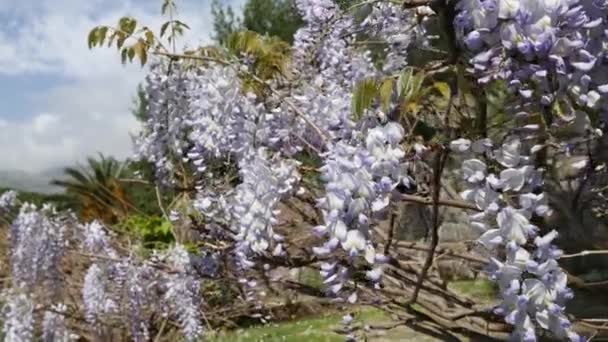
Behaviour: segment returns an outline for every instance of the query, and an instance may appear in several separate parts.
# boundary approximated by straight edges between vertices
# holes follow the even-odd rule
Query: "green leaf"
[[[399,77],[398,80],[398,95],[401,97],[407,90],[410,83],[410,80],[413,74],[413,69],[411,68],[406,68]]]
[[[96,46],[97,42],[97,32],[99,28],[100,27],[95,27],[89,32],[88,37],[88,45],[89,49],[91,49]]]
[[[136,27],[136,20],[132,18],[128,17],[124,17],[119,20],[118,26],[120,30],[125,32],[128,35],[132,35]]]
[[[410,92],[408,95],[410,98],[415,96],[418,95],[422,88],[422,85],[424,81],[425,77],[424,73],[423,72],[419,72],[411,79],[411,83]]]
[[[127,47],[127,54],[130,62],[132,62],[133,59],[135,55],[135,49],[133,47],[129,47],[128,49]]]
[[[97,32],[97,41],[100,46],[104,44],[107,34],[109,28],[106,26],[101,26]]]
[[[393,79],[391,78],[386,78],[382,83],[379,88],[380,103],[383,111],[386,112],[389,110],[390,101],[393,93]]]
[[[419,100],[426,94],[421,93],[423,83],[425,79],[425,76],[423,72],[414,73],[413,68],[407,68],[400,76],[398,80],[399,87],[398,88],[398,93],[402,101],[405,106],[406,110],[416,113],[419,104]],[[433,88],[429,88],[428,90]]]
[[[117,34],[118,33],[114,32],[109,36],[108,43],[107,47],[113,46],[111,45],[113,44],[115,37],[116,39]]]
[[[119,31],[117,33],[116,31],[117,41],[117,49],[121,49],[124,44],[125,41],[127,37],[126,36],[123,32]]]
[[[161,26],[160,33],[160,37],[162,38],[164,35],[168,26],[171,22],[172,21],[168,21],[162,24],[164,25]]]
[[[146,27],[145,28],[145,36],[147,45],[150,47],[154,44],[154,36],[153,32]]]
[[[444,99],[449,99],[450,95],[450,89],[449,85],[445,82],[435,82],[433,85],[433,86],[441,95]]]
[[[139,39],[137,43],[133,45],[132,50],[133,48],[134,54],[139,58],[142,67],[146,64],[147,58],[147,53],[146,44],[144,40],[143,39]]]
[[[354,92],[352,101],[353,113],[356,119],[360,119],[361,115],[363,114],[364,110],[370,107],[373,101],[376,96],[378,90],[378,86],[376,80],[372,79],[365,79],[357,83]]]
[[[184,27],[185,28],[189,30],[191,28],[188,25],[183,22],[179,20],[174,20],[174,23],[178,26]]]
[[[168,8],[171,7],[171,9],[175,9],[174,4],[172,0],[164,0],[164,1],[161,8],[161,14],[166,14]]]
[[[126,64],[127,58],[128,53],[127,48],[123,48],[121,52],[121,60],[122,64]]]

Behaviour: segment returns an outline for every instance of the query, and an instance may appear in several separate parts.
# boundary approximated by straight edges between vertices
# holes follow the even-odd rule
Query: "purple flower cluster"
[[[165,257],[168,261],[170,266],[178,272],[170,273],[165,276],[164,282],[166,291],[163,297],[163,301],[170,312],[174,313],[178,320],[184,338],[188,341],[193,341],[197,340],[201,337],[203,330],[200,318],[199,309],[198,305],[200,300],[199,294],[200,288],[200,283],[192,273],[193,269],[188,252],[183,247],[178,245],[168,251]]]
[[[325,157],[325,165],[321,168],[322,178],[325,182],[326,195],[317,202],[324,215],[325,224],[314,228],[316,235],[327,236],[327,240],[323,246],[314,248],[315,254],[326,255],[340,247],[352,258],[362,255],[373,268],[367,275],[370,280],[378,281],[382,273],[382,265],[386,260],[385,256],[376,252],[371,236],[373,232],[370,228],[374,221],[388,206],[391,192],[399,183],[402,177],[400,167],[404,154],[399,144],[403,137],[403,127],[392,122],[385,125],[373,128],[368,131],[364,143],[349,144],[341,140],[332,146]],[[322,274],[332,293],[337,294],[342,288],[348,277],[347,267],[333,263],[322,264]]]
[[[62,342],[77,341],[78,336],[70,333],[67,329],[65,322],[65,314],[67,309],[66,305],[59,303],[61,304],[52,305],[50,310],[45,311],[42,323],[42,342]]]
[[[251,94],[243,95],[241,91],[241,83],[234,69],[225,65],[207,68],[187,69],[178,63],[167,65],[160,63],[151,68],[147,81],[146,93],[147,105],[146,114],[147,120],[144,124],[143,130],[136,142],[136,154],[138,158],[153,162],[161,180],[170,180],[180,162],[190,162],[193,169],[199,172],[206,172],[208,159],[224,159],[232,156],[239,159],[251,154],[255,150],[254,143],[260,144],[268,139],[266,130],[256,123],[264,121],[265,113],[260,105],[255,103],[255,96]]]
[[[18,215],[11,225],[9,238],[11,247],[10,256],[12,283],[12,287],[31,290],[41,283],[46,285],[51,294],[58,289],[60,274],[59,268],[62,256],[67,245],[66,235],[66,219],[57,213],[53,207],[46,205],[39,209],[34,205],[25,203],[21,208]]]
[[[9,210],[11,208],[15,206],[17,202],[17,192],[12,190],[11,190],[3,192],[0,196],[0,212]]]
[[[509,136],[500,147],[495,149],[488,138],[473,142],[466,139],[459,139],[451,143],[451,150],[467,155],[462,165],[463,179],[468,188],[461,195],[465,200],[474,203],[481,211],[471,216],[472,225],[482,232],[478,241],[493,253],[489,270],[490,278],[498,283],[501,301],[495,312],[504,316],[506,321],[514,326],[513,337],[518,340],[529,341],[537,341],[536,326],[550,331],[556,337],[577,341],[582,338],[571,329],[571,324],[565,313],[565,302],[572,297],[572,292],[567,286],[567,277],[557,262],[562,252],[551,242],[558,236],[555,230],[542,235],[538,227],[530,222],[533,217],[543,218],[551,214],[545,195],[540,190],[542,186],[542,171],[532,166],[533,157],[522,154],[524,147],[518,136]],[[490,160],[501,171],[493,174],[483,160]]]
[[[236,191],[231,208],[232,216],[235,221],[238,233],[236,237],[239,252],[245,260],[250,253],[262,253],[266,251],[272,246],[274,256],[283,254],[282,239],[284,238],[273,231],[273,227],[277,222],[278,204],[281,199],[294,191],[300,179],[297,168],[299,163],[292,161],[275,158],[275,160],[268,160],[267,153],[264,149],[260,149],[257,153],[248,160],[243,160],[240,171],[242,182],[236,187]]]
[[[608,7],[604,0],[541,0],[537,1],[517,0],[462,0],[457,5],[458,13],[454,22],[455,29],[463,45],[475,55],[471,58],[472,69],[479,77],[482,84],[496,78],[506,81],[509,89],[520,99],[512,106],[514,114],[540,112],[551,113],[557,124],[572,123],[578,116],[586,116],[585,112],[573,108],[577,106],[592,109],[598,109],[606,113],[607,105],[602,96],[608,92],[608,80],[605,76],[607,55],[604,47],[608,39],[604,18]]]
[[[33,340],[34,334],[34,304],[32,301],[31,297],[24,293],[9,290],[7,293],[3,293],[3,302],[4,300],[0,317],[1,317],[3,322],[2,331],[4,339],[8,341],[23,342],[28,342]]]

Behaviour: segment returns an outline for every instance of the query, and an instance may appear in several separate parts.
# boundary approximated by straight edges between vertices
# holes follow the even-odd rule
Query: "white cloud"
[[[32,126],[34,133],[39,134],[45,134],[48,130],[53,130],[53,126],[58,123],[59,117],[55,115],[47,113],[41,113],[33,118],[32,122]]]
[[[161,1],[140,0],[136,1],[110,0],[0,0],[0,22],[6,17],[6,25],[0,26],[0,83],[2,74],[33,78],[43,75],[57,77],[57,82],[47,89],[27,95],[31,100],[28,104],[29,113],[22,113],[19,120],[14,118],[0,118],[0,152],[1,168],[14,168],[36,171],[51,167],[64,166],[99,152],[122,158],[131,154],[131,134],[138,129],[138,124],[130,113],[130,108],[137,84],[143,80],[146,71],[135,64],[122,66],[116,48],[101,48],[89,50],[86,44],[87,35],[90,29],[99,24],[115,24],[121,16],[128,15],[138,19],[141,24],[157,30],[163,21],[159,12]],[[193,29],[181,40],[190,46],[208,43],[211,30],[210,0],[178,1],[179,18],[188,24]]]

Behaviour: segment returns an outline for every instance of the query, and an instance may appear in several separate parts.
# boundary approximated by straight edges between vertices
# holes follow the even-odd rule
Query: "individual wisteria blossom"
[[[509,136],[499,148],[473,151],[472,146],[479,143],[460,139],[452,142],[451,149],[461,153],[467,153],[469,158],[464,161],[462,167],[465,182],[468,188],[462,193],[462,197],[471,202],[475,203],[482,212],[471,215],[472,225],[482,231],[478,241],[494,254],[489,269],[490,279],[496,281],[499,287],[501,301],[495,312],[504,316],[506,322],[514,326],[513,337],[519,341],[537,341],[537,326],[548,330],[557,338],[578,341],[583,339],[572,330],[571,324],[565,313],[565,303],[574,296],[567,286],[567,277],[557,262],[562,252],[551,242],[558,236],[555,230],[541,236],[539,228],[530,221],[534,216],[542,218],[552,214],[542,191],[541,171],[529,164],[534,160],[521,152],[525,149],[518,136]],[[476,154],[484,156],[495,163],[501,171],[497,174],[487,172],[488,168],[484,162],[476,158]],[[504,250],[507,255],[503,260],[499,255],[499,250]]]
[[[346,341],[351,342],[356,341],[355,337],[353,333],[353,329],[352,325],[353,321],[353,315],[349,313],[349,314],[344,315],[341,322],[344,328],[344,331],[346,335]]]
[[[34,308],[34,304],[29,296],[24,293],[13,292],[11,293],[6,293],[2,296],[3,304],[1,317],[3,322],[2,332],[6,341],[23,342],[28,342],[33,340],[34,336],[34,319],[33,314]]]

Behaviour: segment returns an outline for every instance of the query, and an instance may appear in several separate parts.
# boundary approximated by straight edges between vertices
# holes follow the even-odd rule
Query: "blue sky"
[[[123,15],[133,16],[141,23],[158,30],[163,20],[159,13],[162,0],[0,0],[0,169],[20,169],[33,172],[73,164],[87,156],[101,152],[123,158],[131,155],[132,148],[130,134],[137,133],[138,125],[129,112],[136,87],[144,78],[145,70],[136,65],[122,66],[115,49],[87,49],[86,40],[89,29],[100,24],[113,24]],[[191,46],[210,42],[211,27],[210,0],[176,0],[180,18],[192,27],[180,43]],[[244,0],[231,0],[235,9],[240,9]]]

